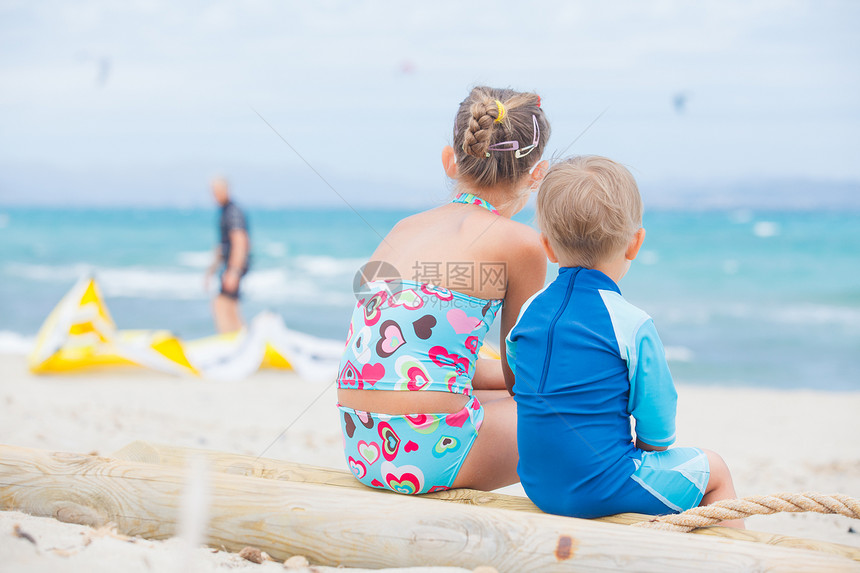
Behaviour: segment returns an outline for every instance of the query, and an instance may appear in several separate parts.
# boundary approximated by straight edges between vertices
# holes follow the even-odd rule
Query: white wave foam
[[[351,283],[343,282],[343,290],[333,291],[329,288],[324,288],[318,281],[304,273],[294,272],[284,269],[267,269],[249,273],[242,283],[242,292],[250,300],[267,303],[287,303],[294,302],[337,305],[352,304],[353,296],[351,290]]]
[[[667,361],[682,362],[693,362],[694,354],[692,350],[686,347],[680,346],[666,346],[664,350]]]
[[[702,306],[676,305],[669,306],[659,305],[646,306],[655,318],[661,322],[680,324],[707,325],[721,318],[737,319],[749,323],[795,325],[832,325],[860,331],[860,308],[854,307],[807,304],[791,306],[769,306],[741,303],[726,303],[707,307]]]
[[[328,256],[299,256],[292,261],[299,270],[312,276],[328,278],[332,277],[341,276],[352,277],[367,260],[363,258],[336,258]]]
[[[32,348],[35,341],[35,337],[26,337],[15,332],[7,331],[0,331],[0,354],[27,355]]]
[[[710,317],[725,316],[753,322],[793,325],[799,324],[810,325],[833,325],[860,328],[860,308],[854,307],[813,304],[806,304],[774,306],[766,306],[741,303],[713,307],[710,311]]]
[[[4,273],[10,276],[38,281],[51,282],[67,282],[71,280],[77,280],[79,277],[92,271],[94,267],[91,265],[81,263],[77,264],[61,265],[49,265],[14,263],[9,263],[4,268]]]
[[[11,263],[2,268],[7,276],[34,281],[52,283],[70,283],[89,273],[95,274],[106,297],[127,298],[189,300],[203,300],[217,292],[217,278],[212,279],[208,293],[204,288],[204,273],[200,269],[134,266],[124,267],[94,267],[86,264],[50,265]],[[328,257],[300,257],[293,268],[253,269],[241,283],[242,292],[248,299],[268,304],[279,303],[306,303],[338,305],[352,305],[351,276],[363,261],[355,259],[336,259]],[[179,253],[187,263],[193,263],[200,253]]]
[[[122,267],[95,267],[87,264],[49,265],[10,263],[4,269],[6,275],[40,282],[63,283],[74,281],[87,274],[95,274],[105,295],[111,297],[126,297],[155,299],[164,298],[173,298],[185,300],[204,298],[208,295],[204,290],[204,277],[203,272],[138,266]]]
[[[177,261],[180,265],[192,268],[203,269],[207,268],[214,261],[214,253],[211,251],[186,251],[177,254]]]
[[[284,258],[287,254],[288,250],[286,245],[282,243],[278,242],[269,242],[262,245],[261,250],[267,255],[274,258]]]
[[[155,299],[169,298],[183,300],[196,300],[208,298],[217,292],[218,284],[217,276],[210,282],[210,292],[204,290],[204,273],[161,269],[157,270],[141,268],[99,269],[96,275],[107,297],[125,297]],[[265,304],[290,303],[349,304],[351,295],[349,283],[344,283],[344,293],[334,293],[320,285],[318,281],[302,273],[291,272],[286,269],[263,269],[251,271],[241,282],[241,290],[244,298]]]
[[[769,221],[759,221],[754,224],[753,229],[754,236],[755,235],[762,238],[770,238],[779,235],[780,231],[780,227],[777,223]]]
[[[106,296],[110,297],[143,298],[151,299],[170,298],[184,300],[190,300],[206,298],[207,294],[204,288],[204,277],[202,273],[196,272],[154,269],[143,267],[126,267],[124,268],[110,268],[98,269],[95,274]]]
[[[675,324],[683,324],[706,325],[712,320],[712,312],[700,306],[674,305],[646,305],[642,308],[646,308],[656,321]]]
[[[10,263],[1,268],[7,277],[50,283],[70,283],[91,272],[96,276],[106,296],[120,298],[191,300],[206,300],[216,292],[217,280],[212,281],[209,292],[204,290],[204,273],[198,269],[142,266],[100,268],[81,263],[55,266],[35,264]],[[306,256],[287,261],[294,265],[265,269],[253,269],[242,282],[243,296],[255,302],[266,304],[352,305],[354,299],[351,290],[352,276],[365,260]],[[799,325],[834,325],[854,331],[860,330],[860,307],[817,304],[784,305],[722,302],[703,304],[662,302],[657,304],[643,304],[658,321],[676,324],[706,325],[725,318],[768,324]],[[724,261],[723,271],[727,273],[737,272],[736,261]]]
[[[772,310],[765,315],[774,322],[784,324],[808,324],[825,325],[830,324],[851,327],[860,330],[860,308],[817,305],[801,305],[792,307],[786,307]]]

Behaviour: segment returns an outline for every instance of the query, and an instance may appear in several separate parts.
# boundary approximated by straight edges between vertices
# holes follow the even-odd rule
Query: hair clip
[[[489,151],[514,151],[515,158],[520,158],[526,156],[534,150],[539,142],[540,132],[538,121],[535,115],[533,113],[533,139],[531,144],[525,147],[520,148],[519,142],[515,140],[500,142],[489,146],[485,156],[490,157]]]
[[[536,104],[539,109],[541,106],[541,97],[539,96],[537,96],[537,104]]]

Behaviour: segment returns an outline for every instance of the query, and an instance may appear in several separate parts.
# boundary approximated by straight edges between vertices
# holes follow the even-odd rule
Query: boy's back
[[[637,185],[629,171],[614,161],[598,156],[578,156],[556,163],[548,171],[537,197],[536,214],[541,231],[540,239],[550,261],[560,263],[559,277],[525,304],[507,338],[508,362],[515,374],[514,392],[517,405],[519,459],[518,472],[527,495],[545,512],[581,517],[595,517],[623,512],[669,513],[736,496],[727,465],[716,453],[695,448],[666,449],[674,442],[674,421],[677,397],[659,337],[649,316],[623,299],[616,284],[625,276],[643,243],[642,204]],[[636,442],[631,431],[630,415],[635,419]],[[742,522],[725,522],[742,528]]]
[[[701,497],[707,483],[707,473],[689,472],[666,466],[691,462],[690,455],[672,456],[672,451],[660,453],[658,469],[648,462],[642,463],[643,452],[633,445],[629,415],[637,419],[637,438],[653,446],[669,446],[674,440],[675,391],[661,345],[649,315],[625,301],[614,281],[600,271],[578,267],[561,267],[558,278],[530,301],[508,338],[509,363],[515,365],[516,382],[514,388],[518,411],[519,476],[528,495],[541,509],[553,513],[590,517],[620,512],[666,513]],[[651,483],[655,470],[663,474],[659,482],[671,477],[672,484]]]

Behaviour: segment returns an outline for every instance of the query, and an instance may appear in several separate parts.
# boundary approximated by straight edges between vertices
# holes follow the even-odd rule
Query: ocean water
[[[651,314],[663,339],[676,380],[683,383],[853,390],[860,388],[860,212],[773,212],[741,211],[653,211],[645,213],[646,240],[641,255],[620,285],[624,296]],[[164,328],[188,339],[213,334],[209,293],[204,289],[203,276],[217,238],[215,210],[0,208],[0,347],[22,349],[57,302],[82,274],[95,272],[119,328]],[[247,319],[264,308],[281,314],[290,328],[333,339],[343,338],[355,299],[351,289],[354,275],[384,235],[407,211],[361,209],[360,216],[350,210],[249,210],[254,267],[243,283],[243,312]],[[525,211],[516,218],[530,223],[534,213]],[[548,281],[557,272],[550,267]]]

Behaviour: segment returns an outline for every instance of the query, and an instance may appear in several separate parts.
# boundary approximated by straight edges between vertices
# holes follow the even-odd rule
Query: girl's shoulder
[[[525,291],[533,292],[542,286],[546,271],[546,256],[537,231],[528,225],[504,218],[487,230],[481,241],[485,246],[482,250],[481,260],[504,265],[507,278],[506,300],[512,289],[517,298],[516,292]],[[532,277],[539,277],[539,284],[531,285]]]
[[[455,245],[458,252],[479,251],[479,257],[492,256],[497,260],[533,259],[545,257],[538,231],[529,225],[487,212],[478,210],[463,216],[452,218],[445,205],[407,216],[396,223],[385,239],[400,240],[426,239],[437,249],[450,243]]]
[[[532,227],[523,223],[504,218],[501,218],[498,222],[487,229],[487,236],[496,244],[510,252],[529,254],[535,254],[543,256],[543,248],[540,241],[540,233]]]

